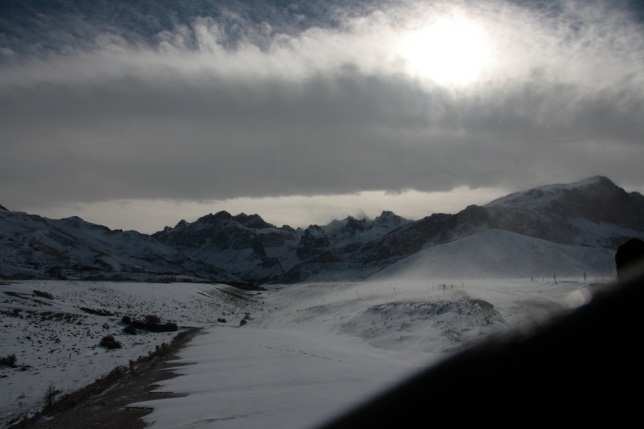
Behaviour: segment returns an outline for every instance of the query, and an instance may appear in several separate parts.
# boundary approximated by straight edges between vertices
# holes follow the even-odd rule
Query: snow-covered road
[[[416,366],[393,359],[366,347],[349,347],[337,338],[312,337],[297,331],[250,328],[216,328],[196,337],[181,354],[180,363],[196,362],[192,365],[180,366],[178,377],[163,382],[158,390],[185,393],[189,396],[132,405],[153,406],[155,411],[144,419],[155,428],[299,428],[308,427],[334,415],[413,370]]]

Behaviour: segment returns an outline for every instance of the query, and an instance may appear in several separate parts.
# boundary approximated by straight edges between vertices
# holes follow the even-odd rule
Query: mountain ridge
[[[51,219],[25,213],[0,209],[0,278],[60,278],[167,281],[210,281],[254,286],[266,283],[292,283],[321,280],[361,280],[426,249],[465,239],[488,230],[503,231],[521,236],[519,249],[532,248],[524,243],[534,241],[533,248],[556,249],[537,240],[544,240],[554,245],[606,249],[601,255],[607,255],[628,237],[644,237],[644,196],[636,192],[627,192],[605,176],[594,176],[577,182],[542,186],[509,194],[484,205],[471,205],[454,214],[435,213],[417,220],[408,220],[386,210],[373,219],[349,217],[334,220],[325,225],[310,225],[306,228],[278,227],[266,221],[258,214],[231,214],[225,211],[207,214],[192,222],[180,220],[176,225],[151,234],[119,230],[88,222],[76,216],[60,219]],[[508,235],[503,232],[497,242],[507,242]],[[585,255],[582,251],[566,250],[566,254]],[[546,258],[535,254],[536,265],[540,257],[546,267]],[[433,251],[433,260],[442,260]],[[586,266],[581,260],[572,265]]]

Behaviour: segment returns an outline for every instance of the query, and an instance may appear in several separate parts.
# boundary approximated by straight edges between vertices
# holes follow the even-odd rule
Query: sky
[[[644,12],[638,1],[502,1],[348,1],[260,0],[244,1],[4,0],[0,6],[0,205],[54,217],[77,215],[113,227],[150,232],[215,211],[258,213],[272,223],[302,226],[348,215],[374,216],[387,209],[414,219],[436,212],[455,212],[470,204],[481,204],[510,191],[543,184],[572,181],[601,173],[628,189],[644,190]]]

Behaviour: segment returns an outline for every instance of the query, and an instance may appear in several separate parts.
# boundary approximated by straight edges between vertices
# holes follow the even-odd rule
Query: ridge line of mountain
[[[548,185],[512,193],[482,206],[471,205],[454,214],[435,213],[417,220],[405,219],[388,210],[373,219],[348,217],[334,220],[325,225],[311,225],[305,228],[278,227],[267,222],[258,214],[231,214],[225,211],[205,215],[192,222],[181,220],[176,225],[151,234],[119,230],[87,222],[76,216],[60,219],[50,219],[26,213],[0,210],[0,278],[52,278],[213,281],[242,285],[254,285],[279,282],[284,283],[318,280],[357,280],[365,278],[426,248],[444,245],[487,230],[506,231],[533,239],[539,239],[563,246],[577,246],[611,250],[628,237],[644,235],[644,197],[636,192],[629,193],[604,176],[596,176],[573,183]],[[586,262],[576,261],[570,264],[581,267]]]

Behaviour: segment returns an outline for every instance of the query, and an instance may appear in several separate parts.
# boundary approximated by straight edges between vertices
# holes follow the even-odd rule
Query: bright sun
[[[493,64],[494,52],[493,45],[489,35],[481,25],[474,20],[461,16],[443,16],[403,34],[397,47],[397,51],[404,62],[404,66],[407,72],[421,79],[428,79],[439,85],[448,86],[466,86],[479,80],[484,73]]]

